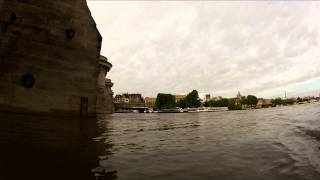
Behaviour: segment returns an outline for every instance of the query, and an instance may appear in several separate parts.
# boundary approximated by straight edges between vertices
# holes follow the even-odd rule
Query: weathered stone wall
[[[111,63],[109,63],[107,58],[102,56],[100,56],[99,61],[99,73],[97,81],[98,87],[97,97],[97,101],[96,110],[97,114],[110,114],[114,112],[113,95],[113,93],[111,89],[113,85],[112,81],[110,79],[106,79],[107,74],[110,70],[112,66]]]
[[[115,109],[113,101],[113,93],[111,89],[111,88],[113,85],[113,84],[110,79],[106,79],[105,82],[104,88],[99,88],[97,98],[97,113],[100,114],[110,114],[114,113]]]
[[[80,108],[80,97],[88,97],[88,114],[95,114],[96,110],[98,66],[102,38],[97,30],[96,25],[90,13],[85,0],[0,0],[0,108],[2,111],[19,112],[30,112],[62,114],[69,113],[79,114]],[[31,84],[34,77],[34,85]],[[28,84],[33,87],[27,88]]]
[[[0,0],[0,148],[0,180],[33,179],[97,179],[92,174],[91,169],[97,166],[97,157],[95,145],[91,138],[96,137],[96,118],[80,117],[55,117],[50,115],[80,115],[81,97],[89,102],[82,107],[87,109],[84,114],[97,114],[97,101],[99,97],[98,77],[100,73],[99,62],[101,43],[102,39],[91,16],[85,0]],[[21,114],[19,113],[33,113],[31,114]]]

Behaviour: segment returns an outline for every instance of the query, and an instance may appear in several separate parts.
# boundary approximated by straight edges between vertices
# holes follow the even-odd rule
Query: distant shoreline
[[[144,111],[145,112],[140,112],[137,110],[124,110],[114,112],[116,113],[143,113],[147,114],[152,113],[194,113],[213,112],[211,113],[217,112],[236,111],[256,110],[262,109],[266,109],[284,107],[288,107],[292,106],[303,105],[320,104],[320,101],[315,101],[317,102],[298,103],[296,103],[292,105],[279,105],[270,107],[260,108],[248,108],[244,109],[230,110],[226,108],[228,107],[207,107],[191,108],[190,107],[188,111],[188,108],[183,109],[181,108],[171,108],[154,111],[153,110],[148,112]],[[214,108],[217,110],[206,110],[206,108],[211,109],[209,108]]]

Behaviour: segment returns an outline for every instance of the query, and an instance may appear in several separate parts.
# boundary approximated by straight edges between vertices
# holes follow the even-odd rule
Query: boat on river
[[[228,107],[206,107],[202,109],[200,109],[200,112],[215,112],[228,111]]]
[[[228,111],[228,108],[226,107],[200,107],[198,108],[189,108],[183,109],[187,112],[192,112],[190,113],[199,112],[217,112]]]
[[[184,112],[182,108],[167,108],[165,109],[160,109],[159,108],[158,113],[180,113]]]
[[[185,109],[179,108],[170,108],[162,109],[157,112],[161,113],[191,113],[208,112],[219,112],[228,111],[228,108],[226,107],[200,107],[196,108],[183,108]]]

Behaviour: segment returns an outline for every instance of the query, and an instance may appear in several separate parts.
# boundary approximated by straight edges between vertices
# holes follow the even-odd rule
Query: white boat
[[[158,113],[182,113],[183,112],[182,108],[169,108],[167,109],[162,109],[158,110]]]
[[[207,107],[206,110],[206,112],[215,112],[228,111],[228,107]]]
[[[192,113],[200,112],[198,108],[187,108],[187,110],[186,108],[187,112]]]
[[[228,111],[228,108],[226,107],[201,107],[197,108],[190,108],[184,109],[188,112],[217,112]]]

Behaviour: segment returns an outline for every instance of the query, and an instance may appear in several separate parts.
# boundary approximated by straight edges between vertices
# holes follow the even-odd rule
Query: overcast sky
[[[142,93],[144,97],[155,96],[159,92],[178,94],[188,92],[195,89],[202,93],[210,93],[215,96],[234,97],[239,90],[243,95],[252,94],[262,97],[271,97],[284,96],[284,91],[287,91],[288,96],[307,95],[318,95],[320,87],[320,2],[223,2],[203,1],[199,2],[183,1],[172,2],[148,1],[136,2],[88,1],[91,12],[103,37],[102,55],[106,56],[114,66],[108,75],[114,83],[113,89],[115,93]]]

